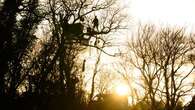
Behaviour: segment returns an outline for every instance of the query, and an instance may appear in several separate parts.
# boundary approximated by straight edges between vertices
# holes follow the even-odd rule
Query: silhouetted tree
[[[32,94],[34,98],[34,106],[38,109],[49,109],[46,108],[53,105],[53,109],[64,109],[75,110],[82,107],[82,101],[84,101],[84,92],[79,84],[81,80],[80,76],[82,72],[81,68],[78,67],[77,58],[79,53],[88,46],[97,47],[95,48],[101,49],[98,45],[90,45],[88,42],[92,36],[95,39],[105,43],[105,41],[97,35],[106,34],[112,31],[120,28],[121,19],[115,20],[115,18],[118,18],[119,11],[112,11],[113,13],[103,19],[101,31],[94,31],[92,27],[91,21],[84,21],[80,18],[90,18],[90,14],[96,11],[105,10],[108,12],[106,9],[112,6],[115,0],[108,2],[99,2],[94,5],[92,1],[82,0],[77,1],[55,0],[49,0],[44,2],[44,9],[48,11],[49,14],[45,16],[45,20],[47,20],[50,28],[51,34],[47,38],[43,44],[41,44],[40,49],[35,56],[24,59],[25,65],[27,65],[23,70],[26,74],[22,75],[23,83],[24,84],[20,86],[26,86],[26,94],[29,98]],[[85,32],[86,27],[91,28],[91,32]],[[29,56],[33,55],[34,51],[29,52]],[[59,99],[60,100],[55,103],[54,101]],[[101,52],[102,51],[106,53],[102,48]],[[57,102],[60,102],[59,107]],[[37,49],[35,45],[34,50]]]
[[[95,79],[99,69],[98,66],[99,65],[101,60],[101,56],[102,52],[100,52],[97,56],[97,57],[94,67],[92,76],[91,85],[91,90],[89,100],[92,101],[93,99],[94,94],[95,90]]]
[[[164,101],[166,110],[175,110],[179,100],[183,96],[184,96],[190,91],[191,91],[194,86],[191,83],[189,86],[185,86],[185,80],[188,80],[190,75],[194,70],[194,65],[192,60],[188,56],[193,49],[191,42],[190,44],[189,36],[185,35],[184,30],[182,29],[176,29],[164,28],[159,31],[154,30],[154,28],[149,26],[145,26],[141,31],[138,31],[138,34],[135,39],[129,44],[130,50],[132,53],[130,59],[130,61],[134,67],[135,67],[139,70],[143,77],[144,87],[147,92],[146,94],[148,95],[151,102],[151,109],[155,110],[155,101],[159,94],[162,101]],[[181,73],[180,70],[187,66],[187,64],[189,69]]]
[[[96,47],[105,53],[107,53],[97,45],[100,41],[105,43],[104,39],[101,38],[102,34],[107,34],[121,28],[121,23],[123,19],[123,16],[117,16],[120,14],[120,10],[113,7],[115,0],[106,1],[74,0],[47,0],[43,1],[35,0],[4,0],[0,12],[0,33],[2,36],[0,39],[0,94],[2,98],[0,100],[7,104],[9,101],[13,108],[17,106],[15,109],[34,109],[38,110],[47,109],[67,109],[71,110],[82,109],[85,99],[81,81],[82,81],[81,69],[78,65],[77,61],[77,57],[80,52],[88,46]],[[36,40],[35,32],[40,22],[47,22],[49,29],[49,33],[46,40],[42,44],[38,44],[40,40]],[[92,23],[92,19],[95,12],[99,14],[99,31],[94,31]],[[96,40],[96,45],[91,45],[88,43],[93,36]],[[90,28],[90,32],[86,30]],[[111,15],[107,13],[112,12]],[[43,37],[39,39],[44,39],[44,35]],[[61,102],[58,105],[57,102]],[[113,10],[109,9],[113,8]]]
[[[107,15],[103,20],[102,18],[103,23],[100,24],[101,28],[101,30],[100,31],[96,31],[92,28],[90,28],[94,26],[90,23],[93,21],[80,21],[81,16],[82,17],[88,19],[90,19],[91,15],[90,14],[96,11],[100,11],[100,12],[106,10],[106,12],[108,12],[106,9],[110,7],[114,4],[115,0],[99,2],[99,0],[97,3],[90,1],[85,0],[75,1],[70,1],[72,2],[62,0],[56,1],[49,0],[49,8],[51,12],[51,16],[49,20],[51,21],[52,29],[53,33],[52,38],[53,40],[54,38],[57,43],[57,45],[56,49],[60,51],[59,56],[56,56],[56,60],[59,60],[59,74],[61,75],[62,79],[65,79],[66,83],[65,85],[67,93],[67,95],[70,99],[74,101],[75,85],[72,81],[76,81],[75,80],[73,76],[75,74],[71,74],[72,70],[72,67],[68,67],[71,65],[71,61],[73,64],[75,56],[70,53],[75,50],[74,47],[76,44],[78,47],[82,47],[82,45],[95,47],[104,51],[102,48],[96,45],[92,45],[88,43],[83,43],[83,41],[89,41],[93,36],[96,40],[96,41],[100,40],[101,42],[105,43],[104,39],[101,38],[102,34],[107,34],[112,31],[116,29],[120,29],[121,18],[115,15],[119,14],[119,10],[118,9],[113,11],[112,10],[113,14]],[[86,27],[91,29],[91,31],[89,32],[85,32]],[[119,18],[118,21],[114,19]],[[77,53],[80,50],[76,50]],[[71,105],[73,104],[69,104],[67,105]],[[63,7],[58,7],[61,6]]]
[[[0,91],[1,101],[5,103],[10,102],[10,104],[14,104],[17,96],[17,94],[18,84],[19,86],[21,81],[20,76],[25,73],[22,73],[22,60],[32,43],[36,38],[33,34],[35,31],[37,25],[38,25],[42,18],[38,10],[37,11],[38,4],[38,0],[22,1],[24,0],[4,0],[1,8],[0,15],[0,33],[2,36],[0,40]]]

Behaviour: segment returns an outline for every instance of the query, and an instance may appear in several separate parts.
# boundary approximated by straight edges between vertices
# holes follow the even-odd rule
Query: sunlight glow
[[[128,95],[129,90],[128,92],[128,86],[124,84],[119,84],[121,85],[116,86],[115,91],[117,95],[124,96]]]

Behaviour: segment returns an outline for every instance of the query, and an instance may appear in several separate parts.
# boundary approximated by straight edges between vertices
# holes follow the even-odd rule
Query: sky
[[[141,23],[145,24],[146,23],[150,23],[159,25],[163,25],[180,26],[185,27],[191,30],[193,30],[195,25],[195,0],[122,0],[126,7],[128,7],[129,13],[127,13],[131,16],[133,24],[134,23]]]

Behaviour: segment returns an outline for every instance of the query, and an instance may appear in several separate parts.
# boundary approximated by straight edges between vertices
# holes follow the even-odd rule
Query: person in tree
[[[97,17],[96,15],[93,21],[93,29],[97,28],[95,29],[99,30],[98,29],[99,22]]]

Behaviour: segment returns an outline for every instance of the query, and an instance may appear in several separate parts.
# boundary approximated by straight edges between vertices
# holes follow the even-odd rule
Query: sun
[[[115,93],[120,96],[124,96],[128,95],[128,86],[124,84],[120,84],[118,85],[117,85],[115,89]]]

